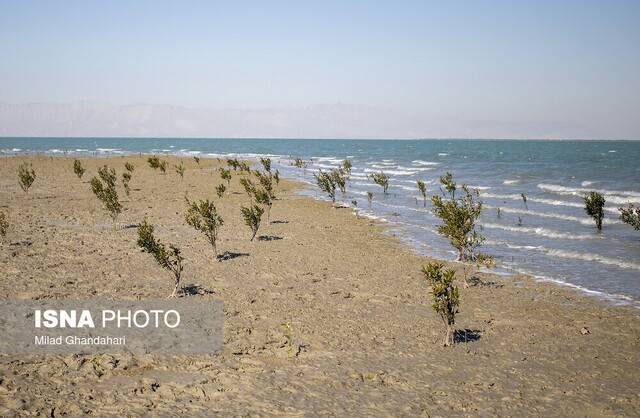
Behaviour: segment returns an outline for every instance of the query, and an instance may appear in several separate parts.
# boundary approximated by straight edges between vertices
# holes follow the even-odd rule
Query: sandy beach
[[[460,313],[456,326],[467,338],[452,347],[442,347],[443,324],[431,307],[432,299],[420,269],[428,260],[412,252],[382,223],[354,216],[354,211],[295,194],[300,185],[283,179],[275,190],[278,198],[254,241],[239,212],[249,201],[235,173],[225,197],[217,198],[214,187],[223,182],[216,170],[219,161],[183,159],[186,170],[182,179],[173,168],[181,160],[170,157],[166,176],[148,167],[145,156],[80,159],[87,172],[78,180],[72,169],[73,158],[32,157],[0,158],[0,209],[8,215],[10,226],[0,251],[0,299],[165,299],[173,288],[171,275],[137,247],[137,225],[145,218],[155,226],[158,239],[179,246],[186,260],[182,283],[193,290],[186,298],[222,299],[225,307],[223,354],[206,356],[62,355],[31,356],[0,355],[0,416],[166,416],[170,415],[283,416],[638,416],[640,412],[640,310],[630,307],[616,306],[549,283],[540,283],[524,276],[499,277],[484,271],[477,275],[486,285],[460,288]],[[88,184],[100,165],[107,164],[121,176],[126,161],[134,165],[128,198],[119,182],[118,191],[124,209],[115,226]],[[185,223],[185,195],[191,200],[212,199],[224,221],[217,249],[238,255],[218,263],[205,237]],[[32,162],[37,178],[27,194],[18,185],[18,165],[25,161]],[[283,323],[291,325],[292,349],[288,346]]]

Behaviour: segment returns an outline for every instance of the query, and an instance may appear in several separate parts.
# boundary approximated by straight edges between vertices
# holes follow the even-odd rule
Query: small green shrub
[[[459,302],[459,292],[457,286],[452,285],[455,279],[455,271],[450,269],[444,270],[442,263],[431,262],[422,268],[422,272],[425,278],[432,288],[431,293],[434,299],[433,308],[440,316],[445,326],[446,330],[444,341],[444,346],[451,346],[454,342],[455,329],[454,329],[456,316],[458,312]]]
[[[348,174],[351,174],[352,166],[352,164],[350,160],[349,159],[345,159],[343,162],[342,167],[343,171]]]
[[[153,234],[154,230],[153,226],[149,224],[144,220],[138,229],[138,239],[137,244],[141,247],[143,251],[152,254],[159,265],[172,273],[174,277],[174,287],[173,291],[169,297],[176,297],[180,284],[181,275],[183,270],[183,263],[184,259],[181,255],[180,249],[170,244],[168,248],[158,240],[156,240]]]
[[[215,191],[216,189],[216,193],[219,198],[222,198],[226,190],[226,188],[224,184],[222,182],[220,185],[216,186]]]
[[[602,230],[602,223],[604,216],[604,212],[605,198],[599,192],[591,191],[589,195],[584,198],[585,206],[585,210],[587,214],[593,218],[595,222],[598,230]]]
[[[226,169],[222,168],[219,168],[220,176],[222,180],[226,180],[227,182],[227,186],[230,186],[230,182],[232,178],[231,171],[232,170]]]
[[[274,181],[275,179],[276,185],[279,185],[280,179],[280,173],[278,169],[277,168],[273,176]]]
[[[242,215],[246,225],[250,227],[252,232],[252,236],[250,240],[251,242],[254,239],[260,226],[261,217],[264,213],[264,209],[259,206],[254,204],[248,207],[241,206]]]
[[[155,170],[159,168],[161,164],[160,158],[154,155],[147,158],[147,163],[148,161],[149,166]]]
[[[253,191],[255,187],[253,183],[250,179],[245,178],[241,178],[243,179],[240,179],[240,183],[243,187],[248,196],[252,197],[253,199]]]
[[[253,188],[253,198],[257,204],[263,205],[267,210],[268,219],[268,223],[270,223],[270,211],[273,204],[273,200],[271,196],[267,190],[262,188]]]
[[[433,214],[442,220],[443,224],[436,226],[438,233],[449,239],[451,244],[458,251],[457,261],[474,261],[477,257],[476,250],[485,239],[475,230],[475,225],[482,212],[483,203],[479,198],[479,191],[475,189],[471,191],[464,183],[461,188],[465,195],[459,199],[455,197],[457,186],[451,174],[447,172],[445,176],[440,176],[440,181],[449,195],[447,200],[445,192],[441,190],[446,199],[436,195],[431,198],[434,205],[432,209]]]
[[[227,166],[230,167],[237,173],[239,166],[240,168],[241,163],[235,158],[233,159],[227,159]]]
[[[293,165],[297,168],[306,170],[307,166],[307,163],[303,160],[301,158],[297,157],[294,162]]]
[[[73,165],[74,173],[76,174],[79,179],[81,179],[85,171],[85,170],[82,166],[81,162],[78,159],[74,159]]]
[[[634,209],[634,204],[628,203],[628,208],[619,207],[618,209],[620,212],[620,220],[632,226],[636,230],[640,230],[640,207],[635,207]]]
[[[254,173],[258,179],[262,187],[268,192],[270,197],[275,198],[273,187],[273,175],[269,172],[264,173],[256,170]]]
[[[343,198],[345,197],[346,193],[346,184],[349,179],[349,175],[348,175],[346,170],[342,168],[337,169],[332,169],[331,174],[333,177],[336,184],[340,190]]]
[[[176,173],[180,175],[181,179],[183,179],[185,171],[185,168],[182,162],[182,160],[178,165],[174,165],[174,166]]]
[[[128,162],[126,162],[125,165],[125,169],[130,173],[134,171],[135,167],[134,165]]]
[[[216,246],[219,228],[223,226],[224,223],[222,218],[217,213],[217,211],[213,203],[207,199],[196,202],[198,203],[186,201],[189,206],[186,217],[186,223],[205,235],[213,249],[215,257],[217,258],[218,254]]]
[[[36,178],[36,174],[33,168],[31,163],[24,162],[19,166],[18,171],[19,182],[20,186],[24,192],[28,194],[28,190],[32,185]]]
[[[129,196],[130,194],[130,190],[129,183],[131,179],[132,176],[130,171],[126,171],[122,173],[122,180],[123,186],[125,190],[126,195]]]
[[[423,206],[426,207],[426,203],[427,199],[425,183],[422,181],[418,180],[417,182],[417,186],[419,190],[423,197]]]
[[[525,194],[523,193],[520,194],[524,204],[525,205],[525,209],[528,210],[527,198]]]
[[[367,191],[367,198],[369,206],[371,206],[372,201],[373,197],[373,192],[369,191]]]
[[[317,184],[321,191],[325,192],[332,201],[332,202],[335,207],[336,189],[336,182],[334,177],[331,172],[323,172],[321,169],[318,174],[314,174]]]
[[[122,210],[122,205],[119,203],[118,196],[115,186],[116,180],[116,173],[114,168],[109,169],[106,164],[103,167],[99,168],[98,172],[100,179],[93,177],[90,183],[93,192],[103,204],[114,222],[116,221],[117,217]]]
[[[238,165],[240,174],[244,173],[245,172],[249,174],[251,173],[251,169],[249,165],[248,164],[240,161]]]
[[[260,157],[260,162],[262,165],[265,171],[269,173],[271,172],[271,159],[267,157]]]
[[[387,195],[388,183],[389,178],[385,173],[381,171],[380,173],[376,173],[372,174],[372,178],[374,182],[382,187],[383,187],[383,192],[386,196]]]
[[[2,242],[3,242],[9,227],[9,223],[7,217],[3,211],[0,211],[0,236],[2,236]]]
[[[199,165],[200,165],[200,158],[196,156],[193,156],[194,161]]]

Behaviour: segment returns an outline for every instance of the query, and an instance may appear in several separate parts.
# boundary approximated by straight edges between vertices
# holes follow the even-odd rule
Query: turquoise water
[[[640,306],[640,233],[619,221],[617,207],[630,202],[640,205],[640,142],[624,141],[560,141],[450,140],[288,140],[266,139],[147,139],[125,138],[101,139],[64,138],[0,138],[0,155],[27,154],[108,156],[140,152],[186,156],[240,157],[254,160],[263,155],[270,156],[283,175],[310,184],[305,194],[324,199],[314,185],[313,173],[320,169],[328,170],[349,157],[354,166],[348,190],[343,203],[351,206],[354,199],[361,215],[385,220],[393,226],[393,232],[402,236],[408,245],[420,253],[450,259],[455,257],[446,240],[436,234],[435,225],[439,222],[430,212],[430,201],[424,209],[415,180],[425,181],[430,196],[439,193],[437,179],[449,170],[458,182],[479,188],[486,207],[480,222],[486,239],[482,250],[497,259],[499,272],[515,271],[527,273],[538,278],[578,287],[594,295]],[[590,190],[600,191],[607,200],[603,232],[598,232],[593,221],[584,213],[582,197]],[[367,174],[383,171],[390,176],[389,195],[384,196],[381,188],[368,179]],[[291,163],[297,156],[309,162],[307,171],[292,167]],[[370,206],[366,200],[367,190],[375,194]],[[527,195],[527,206],[522,199],[520,193]]]

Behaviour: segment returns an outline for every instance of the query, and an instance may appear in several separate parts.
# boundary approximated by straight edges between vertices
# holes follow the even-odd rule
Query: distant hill
[[[100,102],[79,102],[69,104],[47,103],[23,104],[0,104],[0,136],[123,137],[210,137],[295,138],[462,138],[595,138],[602,137],[599,133],[554,122],[514,123],[494,121],[465,121],[454,118],[439,119],[368,107],[340,104],[326,104],[309,106],[247,110],[225,109],[198,109],[173,106],[141,104],[116,105]]]

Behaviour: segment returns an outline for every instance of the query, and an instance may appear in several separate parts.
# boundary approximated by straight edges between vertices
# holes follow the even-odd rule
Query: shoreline
[[[177,160],[191,159],[195,156],[205,159],[224,161],[232,156],[224,154],[214,156],[210,153],[205,155],[203,151],[190,151],[180,154],[181,150],[157,150],[157,152],[139,152],[119,151],[110,148],[100,148],[96,151],[80,150],[69,151],[55,150],[49,150],[49,154],[0,154],[0,157],[9,158],[97,158],[101,159],[143,157],[155,155]],[[640,310],[640,301],[629,295],[609,292],[604,290],[595,290],[587,286],[573,283],[566,279],[547,276],[531,273],[522,268],[504,266],[491,269],[491,273],[501,276],[518,275],[526,275],[540,283],[550,283],[562,288],[567,288],[580,292],[583,296],[606,302],[614,306],[630,306]],[[314,184],[303,179],[286,178],[290,181],[300,183],[299,189],[308,189],[310,194],[300,194],[326,203],[327,198],[319,192]],[[381,215],[360,214],[366,208],[362,207],[349,207],[348,202],[341,202],[364,218],[388,224],[390,228],[398,227],[390,220]],[[415,247],[406,242],[407,248],[418,255],[429,258],[434,258],[449,263],[457,264],[452,258],[444,258],[440,255],[430,255],[418,248],[422,244],[418,243]],[[399,229],[406,227],[404,223],[400,222]],[[413,239],[406,236],[406,241],[410,241]],[[239,158],[241,154],[234,154]],[[38,139],[47,139],[46,136]],[[249,163],[256,164],[255,160]],[[164,139],[174,139],[172,138],[160,138]],[[115,150],[116,154],[111,154]],[[492,207],[484,205],[488,208]]]
[[[133,156],[109,159],[81,158],[88,171],[82,181],[73,174],[70,158],[30,157],[38,176],[28,195],[18,188],[15,161],[0,165],[1,207],[14,222],[0,253],[7,274],[0,287],[2,299],[63,298],[166,298],[171,288],[170,277],[135,247],[135,229],[116,230],[86,183],[103,162],[116,167],[120,176],[124,161],[134,162],[131,197],[121,196],[125,209],[120,220],[124,226],[148,217],[163,242],[177,242],[187,258],[184,281],[198,290],[193,298],[223,298],[226,310],[224,353],[219,356],[176,357],[109,355],[93,360],[91,356],[0,356],[0,371],[8,377],[0,385],[0,412],[20,410],[33,411],[56,405],[56,411],[128,411],[134,414],[186,412],[346,414],[488,414],[635,415],[640,409],[637,380],[640,316],[633,306],[609,306],[603,301],[579,295],[577,291],[519,275],[503,279],[484,270],[476,275],[488,285],[462,289],[459,324],[466,340],[446,349],[439,344],[443,329],[419,270],[427,259],[410,251],[399,237],[383,233],[390,226],[354,216],[351,209],[333,209],[325,202],[295,194],[300,185],[282,180],[268,226],[258,233],[274,239],[251,242],[236,208],[247,200],[234,175],[230,194],[218,200],[212,187],[221,183],[219,175],[184,159],[187,170],[182,181],[171,167],[181,159],[168,157],[171,168],[165,176],[151,170],[144,159]],[[236,258],[215,263],[203,237],[184,224],[184,192],[192,199],[211,197],[225,219],[219,250],[242,254]],[[289,355],[281,324],[290,322],[298,355]],[[53,396],[58,386],[66,393],[75,384],[66,400]],[[203,158],[200,165],[216,163]]]

